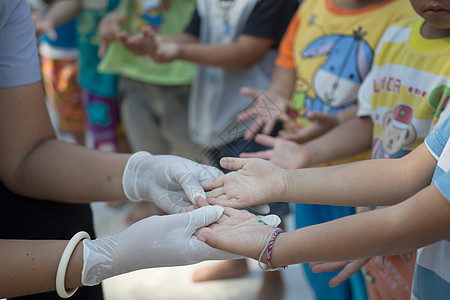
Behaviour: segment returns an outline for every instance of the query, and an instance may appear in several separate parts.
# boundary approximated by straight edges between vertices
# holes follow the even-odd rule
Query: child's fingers
[[[258,158],[266,160],[270,160],[272,156],[272,150],[264,150],[266,151],[261,151],[250,153],[242,153],[238,156],[241,158]]]
[[[224,168],[229,170],[233,170],[235,171],[240,169],[249,161],[248,159],[238,158],[229,157],[225,157],[220,160],[220,165]]]
[[[210,191],[217,188],[222,187],[224,184],[224,180],[223,182],[224,176],[219,176],[217,177],[208,179],[201,182],[200,183],[204,190],[206,191]]]
[[[255,140],[257,143],[267,147],[273,148],[275,146],[276,138],[272,137],[268,135],[262,134],[258,134],[257,136],[256,134]]]

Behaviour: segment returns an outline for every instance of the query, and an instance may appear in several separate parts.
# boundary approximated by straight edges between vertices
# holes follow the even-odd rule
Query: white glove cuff
[[[136,202],[145,199],[142,199],[139,195],[138,187],[137,183],[139,179],[140,170],[140,166],[141,166],[143,162],[153,155],[148,152],[143,151],[139,151],[131,155],[131,156],[128,160],[124,170],[122,181],[123,190],[128,200]]]

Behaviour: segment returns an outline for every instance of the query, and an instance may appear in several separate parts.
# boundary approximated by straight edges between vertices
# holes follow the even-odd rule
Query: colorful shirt
[[[389,25],[400,20],[415,15],[408,0],[389,1],[357,10],[345,10],[335,6],[333,0],[304,0],[294,17],[280,47],[280,55],[276,62],[277,66],[295,69],[297,74],[297,83],[292,105],[294,115],[304,116],[309,110],[334,114],[343,109],[356,105],[358,90],[362,81],[368,73],[371,66],[376,46],[383,33]]]
[[[438,121],[447,104],[450,94],[450,38],[428,40],[422,37],[420,33],[424,20],[418,17],[401,21],[388,29],[382,38],[377,49],[373,67],[360,89],[359,96],[360,104],[358,112],[359,116],[371,116],[374,124],[372,151],[372,158],[394,158],[401,157],[410,152],[423,142],[424,138],[432,131],[434,126]]]
[[[123,45],[121,41],[116,41],[109,45],[106,53],[99,66],[101,72],[113,73],[121,76],[148,83],[162,85],[183,85],[190,84],[196,73],[196,65],[185,61],[179,60],[169,63],[159,64],[148,58],[136,55],[127,50]],[[135,34],[139,32],[139,27],[144,26],[152,26],[161,36],[180,33],[184,30],[190,20],[195,7],[196,0],[162,0],[158,1],[150,0],[123,0],[120,7],[121,12],[128,17],[123,24],[124,29],[131,34]]]
[[[235,121],[236,115],[244,110],[252,104],[252,100],[240,94],[240,87],[247,86],[256,89],[267,89],[277,53],[277,49],[269,49],[261,59],[245,70],[232,70],[223,68],[204,66],[200,66],[191,90],[189,109],[189,128],[191,137],[195,143],[205,146],[209,144],[216,146],[222,146],[243,136],[249,125]],[[199,42],[203,44],[221,44],[235,42],[241,34],[247,34],[253,36],[273,39],[275,42],[281,40],[281,33],[286,27],[298,4],[297,0],[238,0],[230,1],[208,0],[197,0],[197,7],[198,15],[201,21],[199,25]],[[262,24],[260,32],[255,34],[255,24]],[[247,33],[248,27],[253,29]],[[293,2],[295,6],[290,5]]]
[[[424,247],[417,251],[417,258],[415,271],[414,275],[411,299],[434,299],[432,300],[448,299],[450,292],[450,239],[447,239]],[[432,182],[449,202],[450,200],[450,144],[449,140],[450,134],[450,118],[447,118],[439,129],[425,139],[425,142],[430,152],[438,162],[433,177]]]
[[[79,82],[82,87],[95,94],[106,97],[112,97],[117,95],[117,76],[110,74],[102,74],[97,71],[97,67],[100,61],[98,55],[98,51],[100,43],[100,39],[98,35],[98,25],[101,19],[108,13],[116,8],[119,4],[119,0],[82,0],[82,9],[78,16],[77,23],[78,41],[78,45],[80,53],[79,70]]]

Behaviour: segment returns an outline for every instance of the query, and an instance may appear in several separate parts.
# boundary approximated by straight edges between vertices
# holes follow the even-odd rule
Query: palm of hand
[[[273,230],[273,228],[260,222],[256,216],[246,211],[241,211],[229,208],[226,208],[222,217],[215,223],[198,231],[198,235],[199,239],[206,238],[206,243],[215,248],[235,253],[241,255],[258,259],[261,250],[265,245]]]
[[[270,159],[273,163],[282,168],[289,169],[293,169],[302,168],[307,166],[309,162],[309,157],[307,153],[303,150],[302,146],[292,141],[284,140],[277,137],[273,150],[273,152]]]

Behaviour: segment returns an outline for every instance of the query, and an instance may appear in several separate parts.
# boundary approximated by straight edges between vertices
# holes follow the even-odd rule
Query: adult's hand
[[[146,200],[154,202],[158,207],[169,213],[176,213],[185,212],[190,203],[183,201],[183,196],[186,195],[192,204],[197,204],[196,199],[202,198],[206,200],[206,194],[200,183],[202,181],[219,176],[224,174],[220,170],[214,167],[201,164],[195,162],[181,157],[169,155],[152,155],[147,152],[137,152],[131,156],[127,163],[123,176],[123,187],[125,194],[129,200],[134,201]]]
[[[95,285],[110,277],[145,268],[176,266],[192,264],[207,260],[224,260],[242,258],[239,256],[215,249],[200,241],[193,235],[198,229],[217,221],[221,216],[224,209],[219,206],[207,206],[191,212],[161,216],[155,216],[141,220],[117,235],[97,239],[92,241],[88,240],[83,240],[83,256],[84,260],[82,274],[82,285]]]

